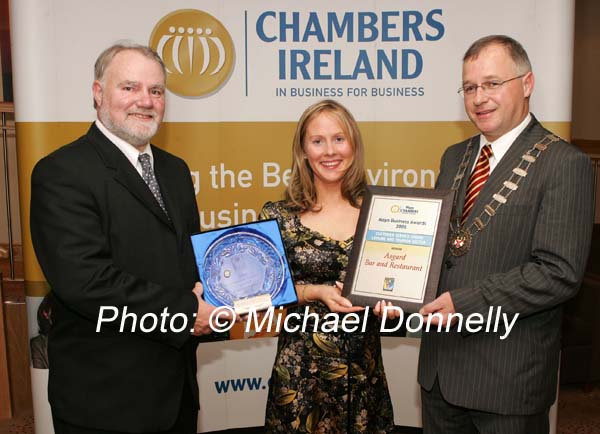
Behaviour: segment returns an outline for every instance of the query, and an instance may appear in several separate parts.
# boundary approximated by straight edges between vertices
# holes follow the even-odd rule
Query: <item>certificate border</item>
[[[434,234],[436,234],[439,227],[440,219],[440,214],[443,202],[440,198],[427,198],[420,196],[412,199],[415,202],[419,202],[431,204],[435,204],[437,208],[435,212],[435,217]],[[397,197],[386,195],[373,194],[369,208],[367,211],[368,220],[366,225],[368,229],[373,220],[373,213],[372,209],[375,207],[378,200],[387,201],[385,200],[396,201]],[[431,261],[433,257],[435,242],[432,234],[432,241],[431,245],[427,247],[430,251],[427,257],[427,264],[425,270],[428,277],[431,266]],[[390,298],[388,301],[397,303],[401,301],[416,302],[410,300],[417,300],[417,297],[410,297],[405,296],[397,298]],[[424,298],[426,292],[428,279],[426,277],[419,292],[418,303]],[[360,250],[356,263],[362,263],[363,259],[364,250]],[[353,295],[359,296],[362,294],[369,294],[368,291],[357,291]],[[402,197],[402,200],[411,200],[411,198],[406,197]],[[355,271],[354,278],[358,281],[359,275],[358,277]],[[361,241],[365,243],[365,237],[364,235]],[[385,297],[380,294],[381,297]]]
[[[409,199],[417,198],[442,200],[438,217],[438,224],[434,239],[427,277],[425,293],[423,303],[400,300],[387,300],[400,307],[406,312],[417,312],[422,306],[434,300],[436,296],[442,266],[444,259],[448,235],[449,223],[451,215],[453,194],[452,190],[440,190],[420,188],[392,187],[382,186],[367,186],[364,194],[353,245],[348,264],[344,284],[343,295],[356,305],[373,307],[383,297],[359,295],[354,292],[354,285],[359,261],[363,254],[364,242],[368,228],[369,218],[374,196],[386,196],[394,198],[405,198]]]

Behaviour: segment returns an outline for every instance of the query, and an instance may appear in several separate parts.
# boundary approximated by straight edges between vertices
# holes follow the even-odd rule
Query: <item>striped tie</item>
[[[463,208],[463,214],[461,223],[464,224],[473,206],[478,195],[489,176],[490,172],[490,168],[489,159],[493,153],[490,145],[486,144],[482,149],[473,171],[470,177]]]

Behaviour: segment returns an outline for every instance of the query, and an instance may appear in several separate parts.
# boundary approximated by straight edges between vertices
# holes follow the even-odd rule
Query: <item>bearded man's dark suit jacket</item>
[[[37,164],[32,174],[31,231],[35,251],[45,276],[54,294],[53,325],[49,335],[49,399],[54,416],[71,424],[111,431],[141,432],[168,430],[176,419],[185,382],[189,383],[197,405],[195,341],[190,334],[198,304],[192,289],[198,278],[189,235],[199,230],[199,217],[190,173],[185,161],[152,146],[155,173],[169,216],[165,215],[140,175],[126,157],[96,126],[92,125],[86,135],[52,153]],[[161,314],[166,307],[170,316],[183,312],[189,324],[181,333],[165,332],[144,333],[139,330],[141,316],[147,313]],[[112,324],[102,324],[100,331],[96,332],[100,306],[112,306],[138,315],[137,332],[131,333],[132,319],[126,321],[123,333],[119,331],[121,316]],[[173,325],[179,328],[183,322],[180,317]],[[105,318],[114,314],[106,311]]]
[[[593,218],[592,168],[589,158],[570,144],[561,140],[551,144],[530,168],[526,177],[484,229],[475,235],[469,252],[460,257],[448,256],[448,261],[443,268],[438,293],[450,291],[456,311],[466,316],[477,311],[486,318],[490,306],[500,306],[503,312],[520,315],[508,338],[500,341],[503,329],[498,333],[424,333],[420,355],[418,380],[424,389],[431,390],[437,376],[443,398],[454,405],[493,413],[519,415],[535,414],[547,409],[555,401],[559,358],[562,304],[577,293],[583,275],[590,243]],[[468,217],[467,225],[481,213],[493,194],[497,192],[526,151],[550,132],[545,130],[534,117],[511,146],[489,177]],[[448,148],[442,158],[437,188],[450,189],[469,140]],[[458,191],[458,215],[461,215],[469,174],[468,170]],[[478,155],[479,139],[476,135],[470,168]]]

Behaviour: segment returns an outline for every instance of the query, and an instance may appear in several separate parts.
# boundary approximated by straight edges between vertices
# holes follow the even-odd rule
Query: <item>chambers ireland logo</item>
[[[155,49],[163,60],[167,69],[167,88],[172,92],[179,95],[189,97],[199,97],[207,95],[221,87],[232,71],[235,56],[234,47],[230,34],[219,20],[207,13],[199,10],[188,9],[174,11],[162,18],[154,28],[150,38],[150,46]]]

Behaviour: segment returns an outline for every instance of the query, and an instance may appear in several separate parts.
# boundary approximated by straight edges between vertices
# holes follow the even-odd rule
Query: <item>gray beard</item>
[[[147,133],[142,133],[134,131],[126,125],[120,125],[114,122],[113,121],[107,109],[101,107],[98,113],[99,119],[106,128],[113,134],[135,147],[145,146],[156,133],[158,129],[158,125],[155,124]]]

